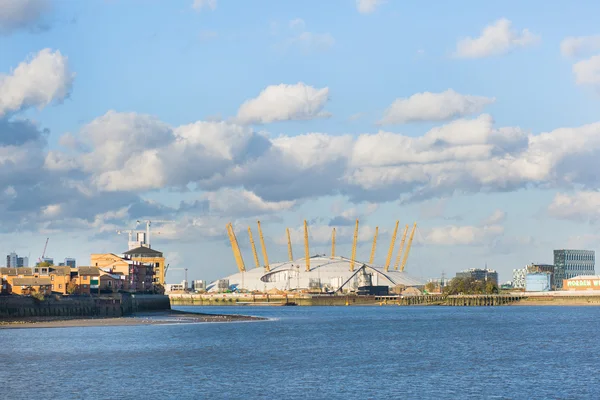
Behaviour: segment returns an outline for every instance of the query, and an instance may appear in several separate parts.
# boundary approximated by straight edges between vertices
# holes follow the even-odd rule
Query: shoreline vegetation
[[[268,320],[267,318],[242,315],[233,315],[211,314],[195,313],[173,310],[167,311],[158,311],[142,313],[138,313],[127,316],[119,317],[94,317],[84,316],[62,317],[25,317],[0,320],[0,329],[44,328],[86,327],[107,326],[128,326],[151,325],[181,324],[200,323],[223,322],[260,321]]]

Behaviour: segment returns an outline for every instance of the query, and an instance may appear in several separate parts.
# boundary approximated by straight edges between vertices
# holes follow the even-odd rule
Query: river
[[[269,317],[269,321],[254,322],[0,330],[0,369],[2,398],[19,399],[39,398],[62,399],[322,399],[413,399],[422,398],[481,399],[598,399],[600,391],[599,373],[600,345],[598,338],[600,307],[437,307],[357,306],[353,307],[174,307],[181,310],[194,312],[246,314]]]

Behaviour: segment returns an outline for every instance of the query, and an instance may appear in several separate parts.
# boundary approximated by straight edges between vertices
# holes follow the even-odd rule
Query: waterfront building
[[[473,268],[456,273],[456,278],[469,278],[480,281],[486,282],[491,281],[497,286],[498,284],[498,275],[496,271],[489,269]]]
[[[563,280],[563,290],[573,291],[590,290],[600,290],[600,276],[594,275],[584,275]]]
[[[525,280],[526,280],[525,289],[528,292],[543,292],[550,291],[552,287],[551,284],[551,272],[527,272]]]
[[[230,290],[242,290],[268,292],[269,290],[288,291],[339,292],[357,292],[359,287],[370,286],[387,286],[391,288],[398,286],[407,287],[424,286],[425,282],[420,279],[409,276],[406,272],[392,269],[386,271],[384,267],[366,264],[356,261],[352,269],[350,259],[338,256],[315,255],[309,258],[308,266],[306,258],[270,264],[268,269],[260,267],[233,274],[212,282],[205,288],[209,292],[216,292]]]
[[[193,280],[192,283],[192,290],[195,291],[202,291],[206,290],[206,281],[202,280]]]
[[[165,259],[162,252],[143,246],[142,246],[129,250],[123,254],[123,258],[138,261],[147,264],[151,264],[153,268],[153,284],[157,285],[159,284],[164,286],[165,282]]]
[[[154,264],[146,263],[117,255],[112,253],[106,253],[104,254],[91,254],[91,264],[105,272],[125,276],[124,290],[135,292],[148,292],[153,291]]]
[[[43,263],[44,262],[45,262],[51,265],[54,265],[54,259],[51,257],[44,257],[41,259]]]
[[[512,276],[512,284],[514,289],[525,289],[525,279],[527,272],[527,266],[524,267],[519,269],[513,269]]]
[[[76,268],[76,259],[72,258],[65,258],[64,262],[64,266],[66,266],[72,268]]]
[[[49,277],[29,277],[17,278],[19,277],[12,279],[11,286],[11,293],[17,295],[29,295],[35,292],[40,293],[47,295],[51,294],[51,282]]]
[[[590,250],[579,250],[561,249],[559,250],[554,250],[554,279],[557,289],[562,289],[564,279],[568,279],[579,276],[591,276],[595,275],[595,252]]]

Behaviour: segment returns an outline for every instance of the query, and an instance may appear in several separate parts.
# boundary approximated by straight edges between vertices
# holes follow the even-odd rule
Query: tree
[[[53,264],[49,262],[45,261],[41,262],[40,262],[35,266],[42,268],[47,268],[52,266]]]
[[[437,287],[436,283],[432,282],[428,282],[425,286],[425,290],[429,293],[435,292],[437,288]]]
[[[72,295],[77,291],[78,285],[73,282],[69,282],[71,283],[68,283],[66,288],[67,294]]]

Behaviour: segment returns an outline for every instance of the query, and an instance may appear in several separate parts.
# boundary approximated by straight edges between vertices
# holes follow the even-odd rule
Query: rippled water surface
[[[320,398],[337,399],[360,398],[416,399],[420,398],[575,399],[600,399],[600,343],[598,339],[600,308],[592,307],[382,307],[360,307],[176,307],[191,312],[250,314],[274,318],[265,322],[74,328],[0,330],[0,369],[2,398],[25,399],[38,397],[51,399],[159,399],[166,398],[249,399]]]

